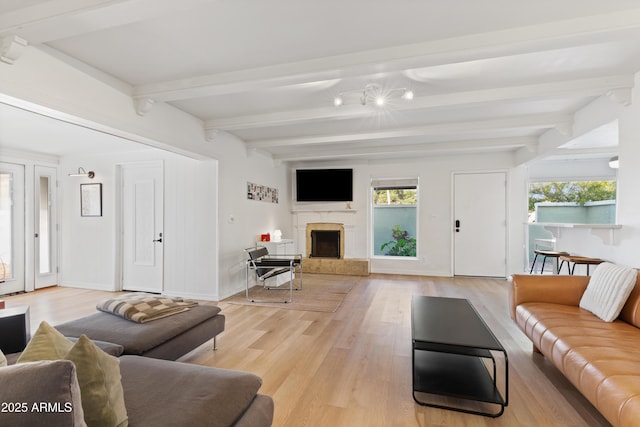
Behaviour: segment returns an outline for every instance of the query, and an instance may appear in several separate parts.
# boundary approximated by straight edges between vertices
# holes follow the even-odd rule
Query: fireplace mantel
[[[358,211],[354,209],[293,209],[292,208],[291,213],[307,213],[320,212],[327,213],[325,212],[332,213],[355,213]]]

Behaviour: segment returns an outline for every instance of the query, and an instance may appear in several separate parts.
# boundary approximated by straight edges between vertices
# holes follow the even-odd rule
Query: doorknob
[[[460,231],[460,220],[455,220],[455,231],[458,232]]]
[[[162,241],[163,234],[161,231],[159,234],[159,238],[152,241],[155,242],[160,242],[160,244],[163,240]]]

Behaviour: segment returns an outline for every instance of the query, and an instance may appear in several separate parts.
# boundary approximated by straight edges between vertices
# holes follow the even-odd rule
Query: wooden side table
[[[4,354],[16,353],[24,350],[30,338],[30,325],[29,306],[18,306],[10,308],[0,309],[0,348]]]

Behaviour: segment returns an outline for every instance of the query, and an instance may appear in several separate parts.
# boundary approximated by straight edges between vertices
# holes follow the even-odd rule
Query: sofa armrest
[[[578,306],[580,301],[589,281],[589,276],[541,275],[520,275],[516,274],[512,276],[509,288],[509,293],[510,315],[515,321],[515,310],[518,305],[529,302],[542,302]]]

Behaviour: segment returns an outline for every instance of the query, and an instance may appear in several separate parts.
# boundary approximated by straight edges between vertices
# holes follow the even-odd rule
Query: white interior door
[[[24,166],[15,164],[0,162],[0,295],[23,291],[25,290],[25,259],[24,255],[25,249],[25,225],[24,221],[25,215],[25,199]]]
[[[506,173],[501,172],[487,173],[454,174],[454,274],[467,276],[506,277],[507,230],[506,217]]]
[[[121,165],[122,193],[122,253],[123,289],[128,290],[162,293],[163,288],[163,195],[164,191],[163,172],[163,164],[159,162],[146,162],[140,163]]]
[[[35,166],[34,173],[34,221],[35,253],[34,284],[36,289],[56,285],[58,281],[58,245],[57,238],[58,232],[57,213],[57,193],[56,188],[57,172],[55,168],[42,166]]]

